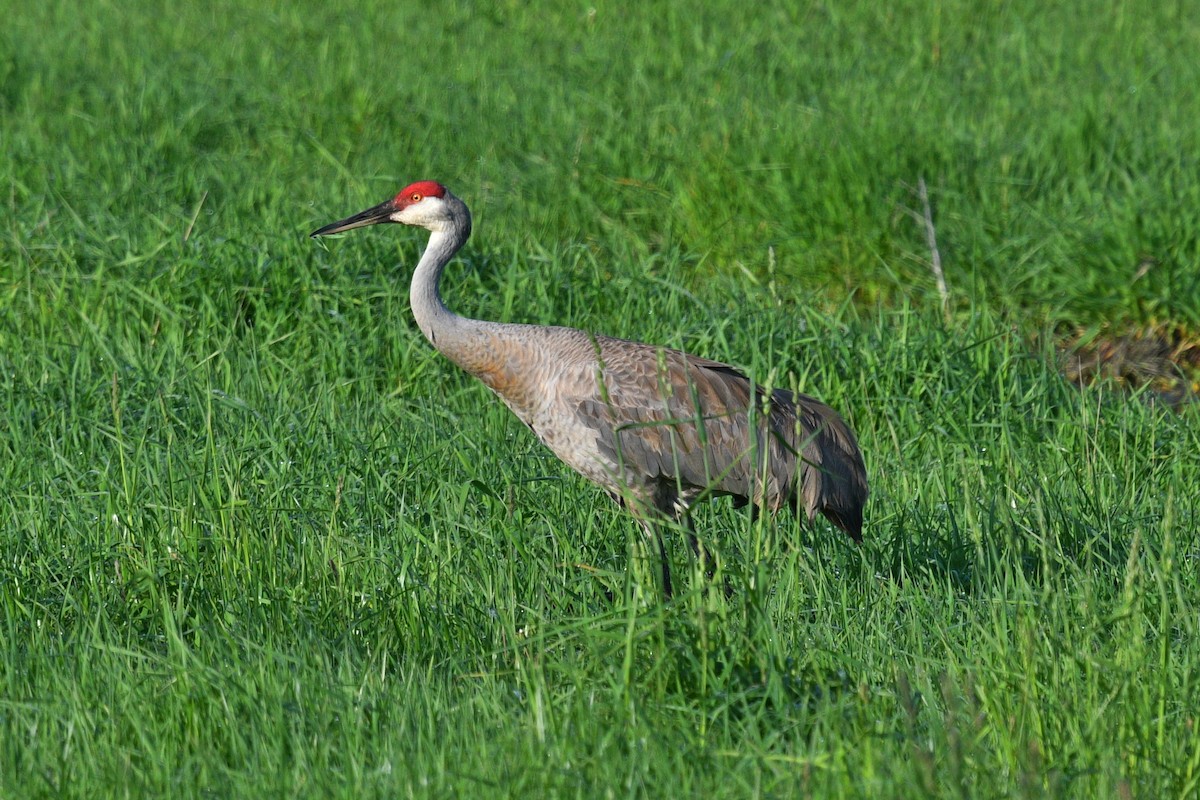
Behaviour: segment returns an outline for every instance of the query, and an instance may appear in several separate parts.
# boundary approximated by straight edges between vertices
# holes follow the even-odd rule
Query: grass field
[[[1043,2],[745,3],[173,3],[143,1],[22,5],[0,32],[0,797],[973,797],[1187,798],[1200,796],[1200,416],[1108,384],[1076,389],[1060,373],[1055,341],[1069,333],[1151,329],[1200,334],[1200,30],[1195,3]],[[410,320],[406,280],[425,237],[394,227],[316,244],[307,231],[377,202],[414,178],[440,178],[473,207],[477,232],[443,287],[451,308],[484,318],[563,324],[675,346],[748,367],[760,380],[810,390],[843,412],[858,431],[873,485],[861,548],[825,525],[755,521],[721,501],[697,513],[697,528],[721,557],[732,597],[707,589],[677,536],[672,547],[681,593],[664,606],[641,575],[637,526],[551,456],[487,391],[434,352]],[[916,185],[925,180],[949,292],[945,310],[934,282]]]

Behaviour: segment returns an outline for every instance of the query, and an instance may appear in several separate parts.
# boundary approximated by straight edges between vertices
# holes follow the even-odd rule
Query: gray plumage
[[[560,459],[629,508],[660,543],[665,594],[671,594],[670,574],[656,519],[686,519],[690,506],[709,497],[731,495],[738,504],[752,503],[773,512],[790,504],[810,520],[819,512],[857,541],[861,541],[862,511],[868,492],[865,468],[854,434],[835,411],[811,396],[757,386],[736,368],[675,350],[591,334],[570,328],[509,324],[467,319],[451,313],[442,301],[437,286],[444,267],[469,236],[471,224],[468,208],[440,184],[424,181],[409,185],[391,200],[313,232],[314,237],[381,222],[395,222],[429,228],[431,239],[414,273],[409,293],[415,319],[432,345],[491,388]]]

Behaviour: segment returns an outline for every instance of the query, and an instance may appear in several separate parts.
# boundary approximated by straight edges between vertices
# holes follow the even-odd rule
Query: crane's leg
[[[713,575],[714,566],[710,554],[698,537],[695,532],[694,521],[688,513],[684,518],[684,522],[686,526],[689,547],[693,555],[699,562],[704,570],[706,578],[711,579]]]
[[[706,581],[712,583],[717,567],[716,558],[696,535],[693,521],[689,514],[685,518],[690,549],[702,567]],[[723,591],[726,599],[731,599],[734,593],[732,585],[727,574],[723,581]]]
[[[664,514],[653,504],[647,503],[641,499],[633,496],[627,497],[618,492],[610,491],[609,495],[620,507],[631,512],[643,529],[647,542],[651,542],[657,547],[661,566],[662,592],[664,600],[670,600],[673,595],[673,588],[668,554],[662,532],[662,525],[666,519]]]
[[[662,592],[664,601],[672,598],[673,590],[669,560],[667,551],[660,525],[639,515],[638,520],[644,531],[647,542],[652,542],[657,547],[661,566]]]
[[[669,559],[661,529],[656,526],[655,534],[657,541],[661,563],[663,595],[664,601],[669,601],[673,595],[670,566]]]

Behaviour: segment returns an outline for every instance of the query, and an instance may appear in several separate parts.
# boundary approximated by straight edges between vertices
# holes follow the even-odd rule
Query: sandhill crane
[[[441,300],[438,283],[445,267],[471,234],[471,216],[466,205],[438,182],[420,180],[383,203],[313,231],[313,238],[388,221],[425,228],[432,234],[411,279],[410,304],[418,327],[437,350],[488,386],[563,462],[607,491],[621,505],[630,509],[659,546],[664,596],[671,596],[670,569],[659,523],[684,519],[690,528],[689,508],[700,499],[731,494],[739,506],[750,502],[774,512],[787,503],[812,519],[818,511],[857,541],[861,541],[862,511],[868,492],[864,463],[853,432],[833,409],[810,396],[757,386],[734,367],[671,349],[596,335],[570,328],[501,323],[464,318],[450,311]],[[701,553],[693,533],[688,540],[697,556]]]

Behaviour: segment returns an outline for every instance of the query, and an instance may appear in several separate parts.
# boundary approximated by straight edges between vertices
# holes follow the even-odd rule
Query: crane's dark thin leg
[[[688,514],[686,522],[689,546],[694,556],[702,566],[706,581],[711,583],[714,577],[716,569],[716,559],[712,554],[703,544],[696,535],[692,518]],[[723,589],[726,599],[732,598],[734,592],[727,575],[723,582]]]
[[[631,511],[642,527],[648,540],[654,541],[657,545],[660,557],[662,576],[662,587],[664,600],[671,600],[673,593],[669,560],[661,529],[661,520],[657,519],[655,509],[648,510],[642,505],[630,502],[626,497],[619,493],[610,491],[609,495],[620,507]]]
[[[703,567],[705,576],[709,581],[713,576],[715,565],[711,555],[698,538],[695,532],[694,522],[689,513],[684,518],[686,527],[689,546],[693,555]]]
[[[643,518],[638,520],[643,528],[648,541],[656,543],[659,552],[662,575],[662,589],[664,601],[672,599],[673,594],[670,566],[668,555],[660,525]]]
[[[662,571],[662,575],[663,595],[664,601],[668,601],[672,598],[673,593],[669,560],[663,537],[660,529],[656,528],[655,533],[659,549]]]

